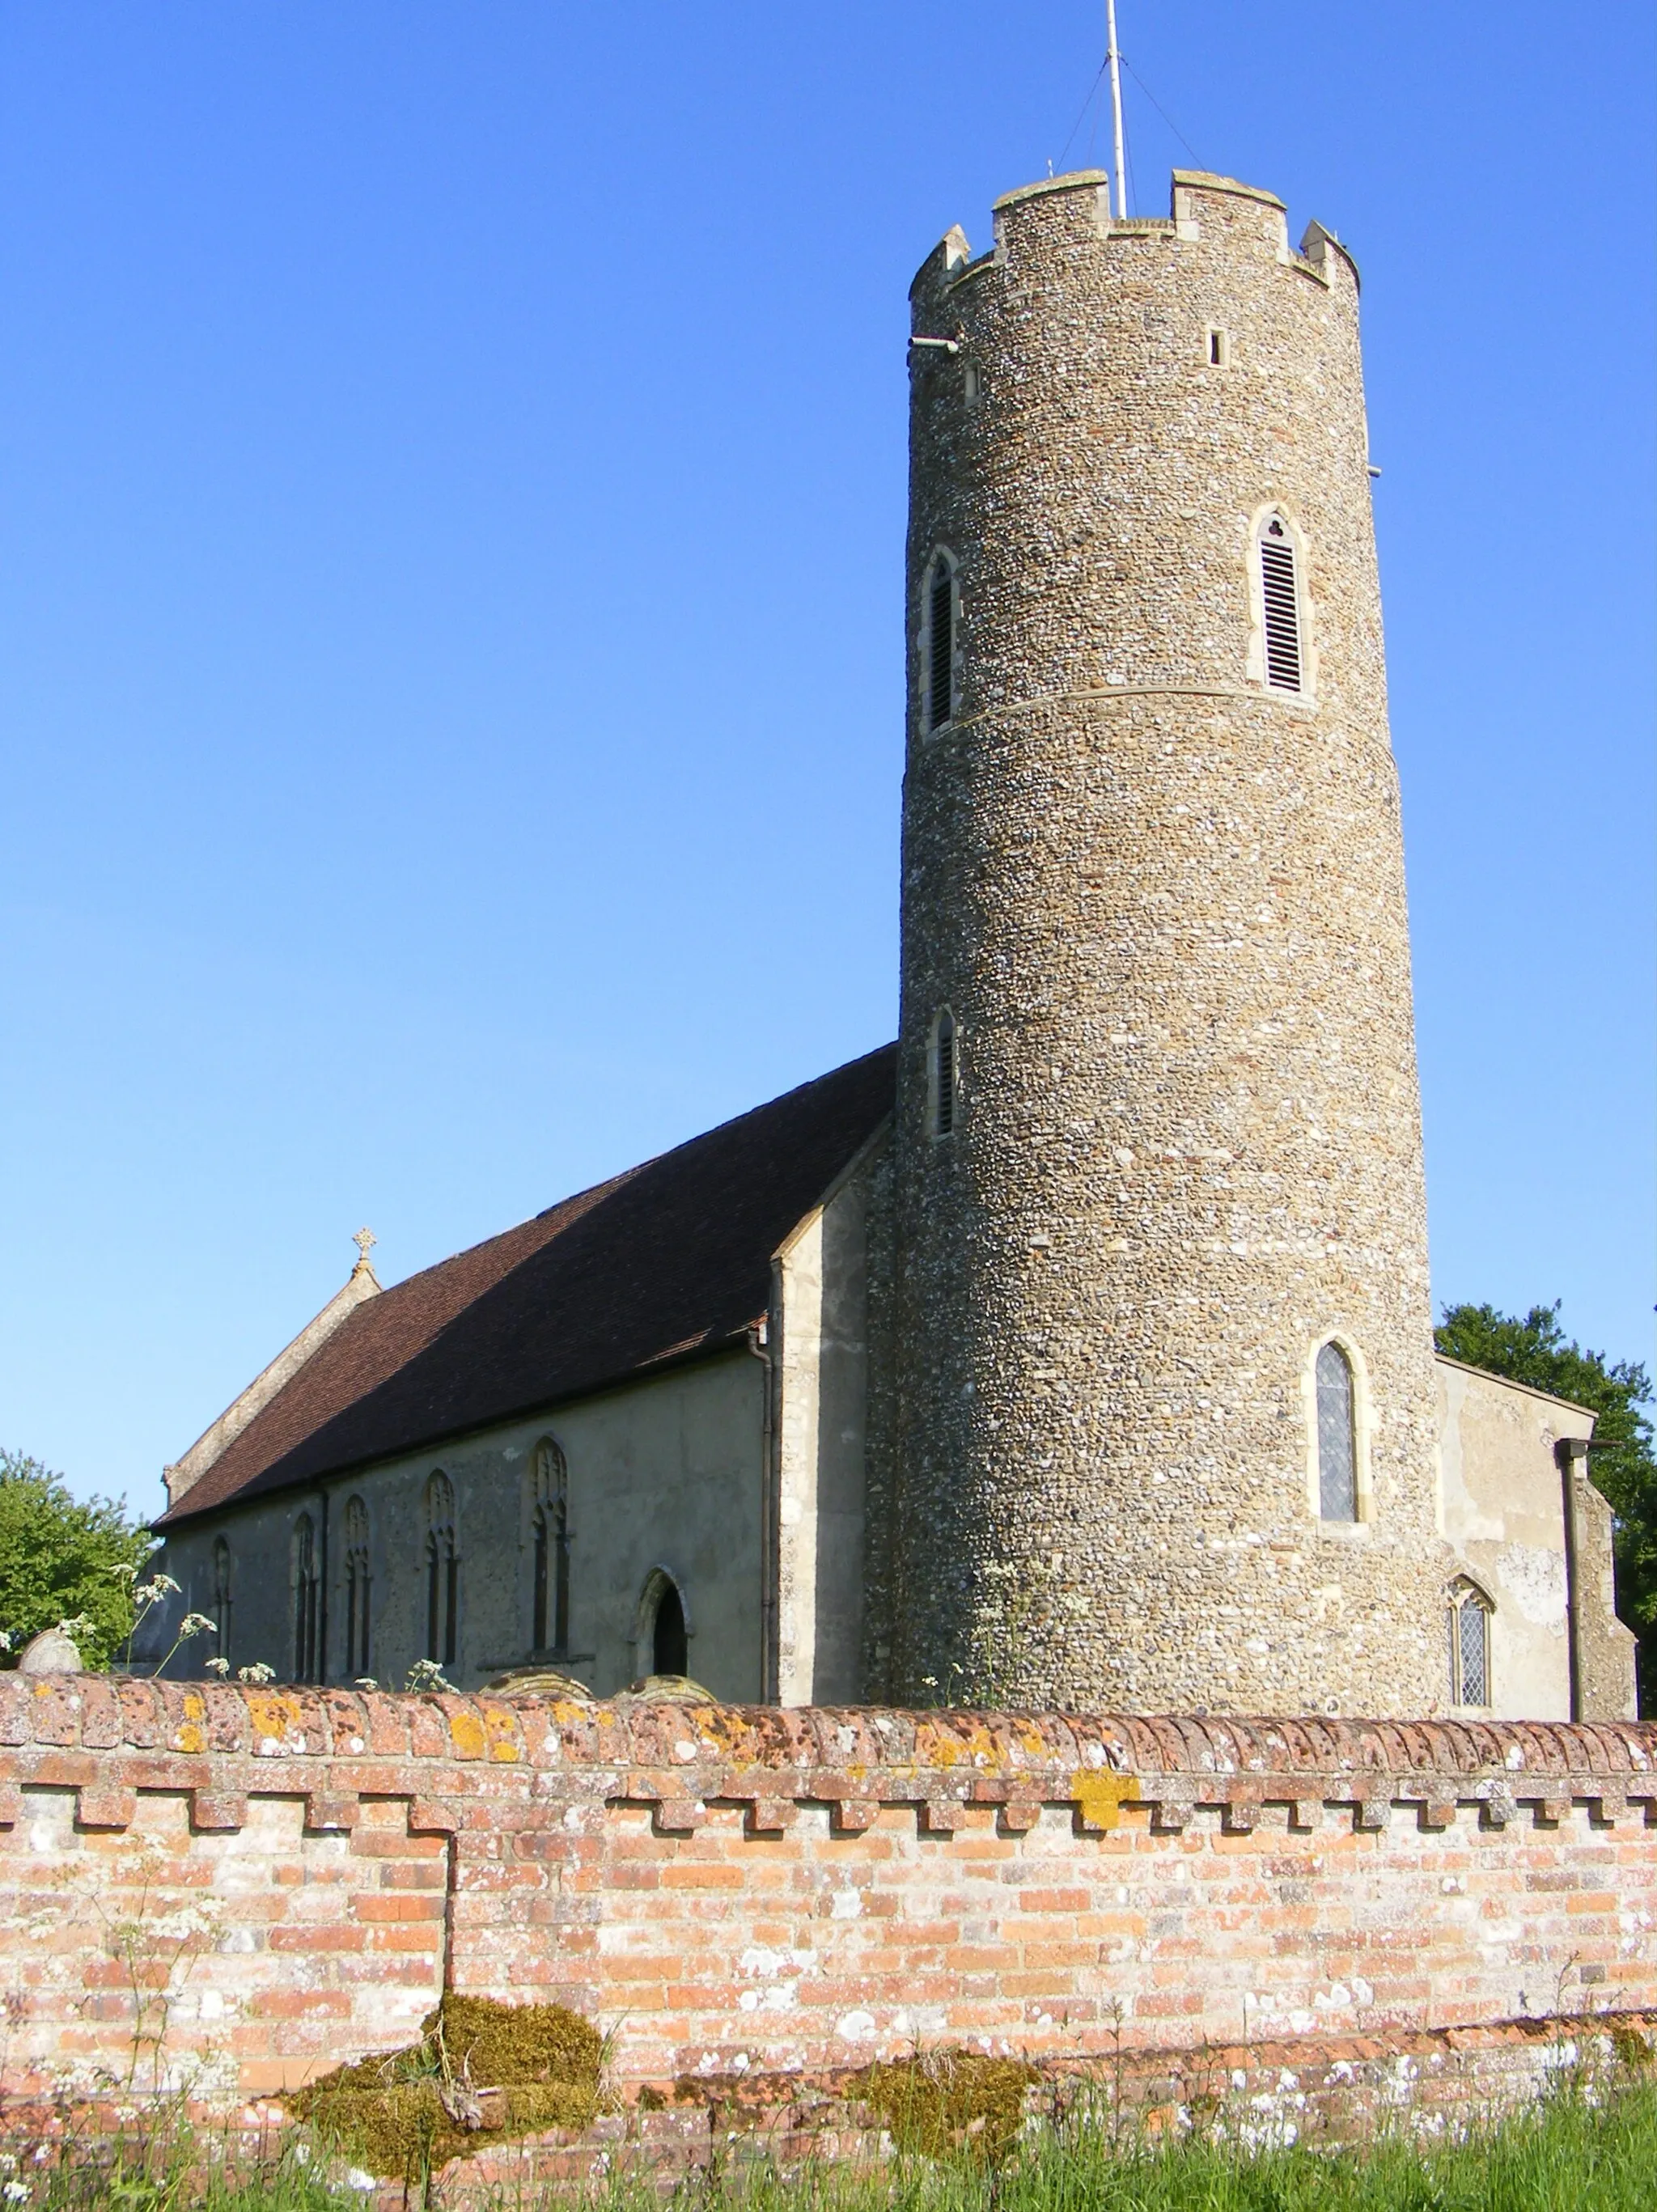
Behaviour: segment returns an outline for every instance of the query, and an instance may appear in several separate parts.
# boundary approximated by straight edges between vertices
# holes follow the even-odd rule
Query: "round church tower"
[[[907,691],[891,1407],[877,1692],[1168,1710],[1428,1714],[1442,1705],[1442,1584],[1424,1199],[1397,780],[1389,742],[1353,263],[1317,225],[1293,252],[1278,199],[1224,179],[1176,172],[1172,221],[1112,221],[1103,176],[1089,172],[1033,185],[998,203],[995,251],[974,261],[956,231],[926,262],[913,286]]]

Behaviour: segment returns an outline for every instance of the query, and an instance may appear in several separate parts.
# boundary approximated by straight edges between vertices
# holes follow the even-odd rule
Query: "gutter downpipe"
[[[769,1311],[748,1325],[747,1348],[765,1367],[762,1387],[761,1520],[762,1617],[761,1702],[774,1705],[779,1698],[778,1609],[780,1516],[775,1412],[776,1365],[772,1345]],[[774,1286],[777,1270],[774,1261],[773,1311],[780,1308]]]

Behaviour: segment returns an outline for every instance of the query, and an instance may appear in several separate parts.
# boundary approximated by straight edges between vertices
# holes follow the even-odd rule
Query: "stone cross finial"
[[[379,1242],[368,1227],[364,1226],[355,1232],[351,1241],[358,1247],[360,1259],[356,1264],[359,1267],[367,1267],[369,1250]]]

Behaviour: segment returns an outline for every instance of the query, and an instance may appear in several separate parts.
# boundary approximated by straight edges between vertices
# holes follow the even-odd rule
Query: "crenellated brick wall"
[[[1409,2033],[1657,2005],[1657,1727],[1087,1717],[598,1704],[0,1676],[0,1883],[7,2086],[27,2091],[107,2071],[142,2089],[205,2070],[204,2090],[246,2098],[409,2038],[440,1989],[565,2002],[616,2033],[622,2082],[764,2069],[822,2074],[921,2045],[962,2043],[1056,2057]]]

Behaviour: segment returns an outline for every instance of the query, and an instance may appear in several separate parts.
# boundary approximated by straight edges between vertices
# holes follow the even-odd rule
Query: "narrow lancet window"
[[[955,599],[954,570],[948,556],[940,551],[934,556],[926,592],[925,716],[927,731],[936,731],[949,722],[952,717],[955,659]]]
[[[440,1471],[434,1474],[428,1485],[427,1594],[427,1657],[440,1665],[454,1663],[458,1652],[458,1560],[454,1516],[454,1493],[449,1480]]]
[[[1266,678],[1270,687],[1298,694],[1303,688],[1299,586],[1296,550],[1283,518],[1272,514],[1263,526],[1259,544],[1264,622]]]
[[[1448,1620],[1451,1700],[1456,1705],[1486,1708],[1491,1705],[1491,1624],[1493,1607],[1487,1595],[1470,1581],[1463,1579],[1453,1585],[1448,1594]]]
[[[1320,1510],[1324,1520],[1351,1523],[1357,1519],[1357,1492],[1354,1380],[1351,1364],[1339,1346],[1331,1341],[1319,1349],[1315,1366]]]
[[[557,1443],[546,1437],[537,1446],[533,1473],[533,1576],[531,1635],[533,1650],[566,1656],[570,1636],[571,1560],[568,1467]]]
[[[314,1524],[309,1513],[301,1514],[294,1528],[293,1548],[294,1567],[293,1592],[294,1614],[294,1679],[300,1683],[317,1680],[319,1667],[319,1578]]]
[[[352,1680],[370,1674],[370,1591],[367,1510],[362,1498],[355,1495],[347,1504],[345,1516],[346,1672]]]
[[[215,1653],[228,1662],[231,1656],[231,1625],[233,1563],[230,1547],[227,1539],[221,1536],[215,1540],[213,1549],[214,1589],[214,1613],[216,1631]]]

